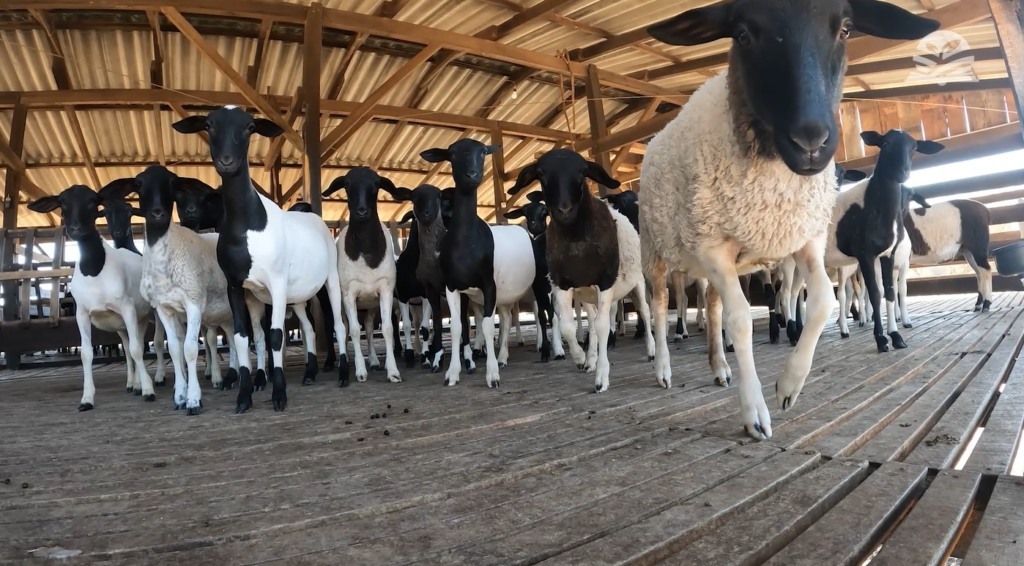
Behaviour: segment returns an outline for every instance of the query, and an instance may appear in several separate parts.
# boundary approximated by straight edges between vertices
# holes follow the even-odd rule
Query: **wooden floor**
[[[672,347],[675,388],[660,390],[638,342],[623,337],[614,351],[610,392],[593,394],[593,376],[577,372],[570,361],[540,364],[532,347],[515,347],[499,391],[486,389],[481,371],[452,388],[441,387],[442,376],[403,368],[404,384],[389,384],[381,373],[341,390],[326,373],[315,386],[299,387],[300,352],[289,356],[289,408],[284,414],[271,411],[269,391],[257,393],[251,413],[234,415],[234,392],[204,391],[204,414],[192,418],[172,409],[169,388],[159,390],[156,404],[125,393],[123,365],[104,365],[97,370],[96,410],[77,413],[81,387],[79,368],[42,369],[0,374],[0,562],[35,563],[66,556],[65,563],[320,564],[701,564],[857,565],[876,552],[871,564],[919,565],[944,563],[951,554],[967,565],[1024,565],[1024,479],[1008,475],[1024,419],[1024,365],[1014,363],[1024,341],[1024,294],[1001,294],[988,314],[969,313],[974,297],[915,300],[915,327],[903,333],[911,349],[877,354],[868,328],[854,328],[854,338],[842,341],[831,323],[819,346],[812,374],[794,409],[784,414],[774,404],[774,383],[792,347],[768,344],[763,315],[756,327],[756,353],[776,435],[770,442],[748,442],[737,417],[738,392],[712,385],[701,335]],[[985,430],[960,471],[953,470],[980,425]]]

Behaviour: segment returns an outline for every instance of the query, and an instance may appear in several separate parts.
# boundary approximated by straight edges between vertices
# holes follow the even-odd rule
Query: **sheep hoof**
[[[162,380],[160,381],[154,381],[154,386],[157,387],[164,387],[168,384],[166,380]]]
[[[557,355],[553,358],[557,361],[562,361],[566,359],[566,355],[564,354],[560,354],[562,355]]]
[[[499,362],[498,365],[499,369],[502,369],[508,367],[508,366],[507,362]]]
[[[893,347],[896,349],[905,349],[908,347],[901,335],[897,332],[891,332],[890,335]]]
[[[850,338],[850,334],[848,333],[842,333],[840,334],[841,338],[846,339]]]
[[[655,356],[653,355],[648,355],[648,359],[647,360],[648,362],[652,362],[655,360]]]
[[[92,403],[82,403],[78,406],[77,411],[82,412],[92,410],[94,407]]]
[[[342,354],[339,359],[338,372],[338,387],[349,387],[349,371],[346,354]]]
[[[134,391],[133,387],[128,386],[127,388],[126,386],[126,393],[132,394]]]
[[[156,395],[152,393],[151,394],[147,394],[142,397],[144,402],[155,402],[156,400]]]
[[[885,353],[889,351],[888,340],[885,336],[876,335],[875,337],[877,348],[879,353]]]
[[[133,388],[132,392],[135,396],[139,396],[142,395],[142,391],[141,388]]]
[[[913,328],[913,324],[911,323],[904,323],[903,326],[904,328],[909,329]]]
[[[370,371],[378,372],[382,370],[383,368],[381,365],[377,364],[371,364],[369,367]]]
[[[781,404],[782,411],[786,411],[790,409],[792,405],[792,398],[787,396],[783,400]]]
[[[476,348],[472,349],[472,359],[475,360],[483,359],[485,357],[485,353],[483,349],[474,349]]]
[[[410,369],[414,367],[416,362],[415,357],[415,352],[411,349],[406,349],[404,352],[404,356],[406,364],[406,367]]]
[[[754,434],[749,434],[754,438],[758,440],[765,440],[769,438],[762,426],[758,423],[754,423],[753,428]]]
[[[275,382],[272,393],[272,402],[274,411],[279,412],[285,411],[287,404],[287,396],[284,381],[283,370],[280,368],[275,368],[274,373],[280,372],[280,382],[275,374],[274,382]]]
[[[389,382],[394,383],[400,383],[402,382],[402,378],[397,374],[393,374],[395,375],[389,375],[388,378]]]
[[[731,376],[727,376],[723,378],[717,376],[715,380],[717,385],[727,388],[731,386]]]
[[[179,401],[174,403],[174,410],[178,411],[186,408],[186,403],[183,401]]]
[[[991,305],[991,301],[987,300],[984,300],[982,308],[982,312],[989,312],[990,310]]]
[[[266,387],[266,372],[262,371],[262,369],[257,369],[256,374],[253,378],[253,391],[263,391]]]
[[[608,338],[607,347],[610,350],[615,348],[616,344],[616,334],[612,331],[611,331]]]
[[[735,352],[735,348],[733,344],[732,344],[725,346],[725,351],[729,353],[733,353]]]
[[[201,406],[197,406],[197,407],[188,408],[186,411],[186,416],[192,416],[199,415],[201,412]]]
[[[858,325],[859,327],[863,327],[867,324],[863,321],[858,321]]]
[[[777,344],[779,340],[780,336],[780,327],[772,321],[771,321],[769,325],[769,335],[771,344]]]
[[[240,392],[236,403],[236,407],[235,414],[242,414],[248,411],[252,406],[252,400],[251,395],[247,395]]]
[[[225,390],[231,389],[234,383],[238,382],[238,371],[234,368],[229,368],[226,373],[222,380],[220,389]]]
[[[420,337],[423,343],[424,342],[428,342],[429,340],[429,331],[428,329],[424,327],[420,327],[419,332]]]

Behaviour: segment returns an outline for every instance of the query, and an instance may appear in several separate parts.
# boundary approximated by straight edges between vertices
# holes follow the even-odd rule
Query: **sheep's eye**
[[[843,41],[847,40],[852,30],[852,22],[846,19],[841,27],[839,33],[839,40]]]
[[[249,124],[246,129],[248,133],[252,134],[253,133],[255,132],[255,125],[253,124]]]
[[[752,38],[749,32],[745,29],[740,29],[740,31],[736,34],[735,39],[741,46],[748,46],[752,43]]]

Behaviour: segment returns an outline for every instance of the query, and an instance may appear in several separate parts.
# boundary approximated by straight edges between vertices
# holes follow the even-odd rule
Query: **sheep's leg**
[[[468,295],[462,294],[461,300],[462,333],[461,338],[463,362],[468,374],[475,374],[476,367],[475,360],[476,356],[473,349],[470,344],[469,331],[470,333],[469,314],[471,307],[479,312],[479,305],[470,302]],[[483,339],[482,328],[482,321],[476,327],[476,331],[477,337],[481,340]],[[481,356],[486,355],[481,352]]]
[[[804,312],[802,312],[805,308],[803,298],[804,278],[803,273],[798,270],[794,263],[792,289],[790,294],[792,319],[787,322],[787,336],[792,346],[796,346],[802,334],[803,328]]]
[[[211,362],[215,354],[215,348],[211,348],[211,342],[210,337],[212,331],[215,338],[216,328],[204,327],[204,332],[202,333],[204,340],[204,348],[206,356],[205,363],[204,375],[207,381],[212,381],[212,367]]]
[[[849,282],[849,278],[847,268],[839,267],[838,274],[837,299],[840,306],[840,312],[838,322],[840,329],[841,338],[845,339],[850,337],[850,333],[848,328],[845,305],[847,304],[847,287]]]
[[[237,381],[239,363],[238,358],[239,354],[233,340],[226,340],[226,344],[228,348],[228,369],[225,377],[222,379],[222,383],[216,388],[220,389],[223,385],[223,381],[231,378],[232,382]],[[229,321],[220,325],[220,329],[224,332],[225,337],[233,336],[234,332],[233,324]]]
[[[407,369],[415,366],[415,358],[410,308],[408,303],[399,301],[399,309],[401,316],[401,323],[403,334],[403,353]],[[417,336],[417,345],[418,343],[418,334]]]
[[[525,346],[526,344],[525,338],[521,329],[521,312],[518,300],[513,306],[511,312],[512,322],[514,323],[515,327],[517,341],[520,346]]]
[[[186,415],[191,416],[201,414],[201,391],[198,376],[197,366],[199,346],[199,339],[202,323],[202,310],[199,304],[190,302],[185,304],[186,327],[183,352],[186,364],[187,378],[188,378],[185,396]],[[218,367],[216,378],[220,378]],[[218,363],[215,358],[214,363]]]
[[[771,438],[772,434],[770,415],[762,393],[754,362],[752,342],[752,322],[749,303],[743,293],[734,262],[735,252],[730,249],[719,249],[703,255],[702,262],[708,272],[710,284],[718,291],[723,309],[723,322],[728,328],[734,343],[739,370],[741,415],[747,434],[762,441]],[[717,329],[709,328],[709,334],[714,331],[717,336]]]
[[[429,348],[425,355],[423,362],[425,368],[429,368],[433,374],[439,372],[442,366],[444,349],[442,344],[443,322],[443,311],[441,303],[441,294],[439,290],[427,287],[428,298],[424,300],[430,305],[431,316],[433,325],[433,334]],[[457,341],[456,334],[452,334],[452,355],[457,361]]]
[[[240,282],[236,284],[229,283],[227,290],[228,299],[231,310],[234,329],[233,339],[239,355],[239,391],[236,402],[236,414],[244,413],[252,407],[253,380],[250,374],[249,343],[247,332],[249,327],[250,317],[244,289]],[[259,305],[259,312],[260,316],[251,318],[254,335],[256,326],[261,324],[263,305]],[[225,381],[224,387],[229,389],[231,385]]]
[[[650,325],[653,331],[655,346],[655,372],[657,381],[663,388],[670,388],[672,373],[670,356],[667,343],[668,281],[667,283],[668,271],[667,264],[659,258],[652,258],[651,269],[647,275],[652,291],[651,305],[653,312],[653,319]]]
[[[709,363],[717,385],[728,388],[732,383],[732,371],[725,356],[725,335],[722,300],[718,291],[714,286],[709,284],[707,288],[707,330]]]
[[[697,307],[696,322],[698,330],[705,332],[706,328],[705,312],[707,301],[707,280],[702,278],[696,279],[697,295]]]
[[[389,381],[393,383],[399,383],[402,381],[395,357],[395,349],[393,319],[393,290],[385,287],[379,290],[379,306],[381,318],[381,327],[385,348],[385,369]]]
[[[655,343],[651,327],[651,313],[646,294],[646,284],[642,279],[633,292],[635,296],[633,300],[638,312],[638,320],[645,324],[646,351],[649,362],[655,360]]]
[[[897,279],[898,277],[897,290],[901,321],[904,328],[912,328],[913,324],[911,319],[907,302],[907,277],[909,269],[907,262],[903,262],[897,269]]]
[[[458,384],[461,371],[461,364],[459,350],[463,346],[462,341],[462,294],[456,290],[446,289],[446,296],[450,313],[450,329],[452,353],[449,367],[446,373],[445,386],[454,386]],[[435,343],[440,340],[440,331],[435,334]],[[435,317],[439,315],[440,308],[436,310]]]
[[[541,326],[539,312],[540,307],[538,301],[534,300],[532,303],[532,310],[531,312],[538,329],[538,333],[536,337],[536,348],[539,353],[542,347],[542,342],[540,332],[542,331]]]
[[[156,400],[153,383],[149,375],[143,359],[143,351],[144,329],[140,328],[138,314],[133,305],[129,305],[121,312],[129,339],[129,351],[126,356],[130,355],[133,360],[138,381],[141,385],[143,400],[147,402],[152,402]]]
[[[835,306],[835,301],[831,283],[824,265],[824,239],[810,242],[794,255],[799,268],[807,282],[808,297],[807,302],[807,316],[803,334],[792,355],[787,362],[786,368],[776,385],[777,400],[782,410],[787,410],[793,406],[810,372],[814,354],[822,332]]]
[[[164,329],[158,318],[154,314],[153,318],[154,328],[154,349],[156,357],[154,385],[159,388],[166,385],[165,375],[166,367],[164,356],[164,342],[165,338],[164,333]]]
[[[369,308],[364,321],[364,328],[368,351],[368,359],[370,360],[369,371],[380,371],[382,368],[379,356],[375,347],[375,330],[377,319],[377,315],[375,309]]]
[[[430,334],[431,330],[429,321],[433,320],[433,314],[434,306],[430,301],[423,297],[422,301],[420,322],[419,325],[419,332],[421,340],[424,344],[423,349],[425,355],[427,351],[425,344],[430,340]]]
[[[346,330],[342,316],[342,309],[341,290],[338,270],[331,267],[328,271],[327,285],[328,293],[328,300],[330,304],[335,335],[338,347],[338,387],[345,387],[349,385],[349,370],[345,342]],[[327,357],[333,358],[333,345]],[[330,254],[332,261],[336,262],[336,254]],[[333,262],[332,266],[337,264]]]
[[[771,271],[766,269],[761,272],[763,286],[763,290],[769,312],[769,331],[770,343],[774,344],[778,342],[780,331],[780,326],[778,323],[776,294]]]
[[[589,372],[594,371],[596,368],[598,350],[597,345],[598,341],[603,341],[607,340],[608,334],[602,336],[597,333],[599,327],[597,323],[597,315],[598,317],[597,305],[586,303],[582,306],[587,313],[588,319],[593,322],[589,325],[588,338],[585,346],[586,354],[583,370]],[[611,323],[610,312],[606,318],[608,322],[606,327],[610,328]],[[612,306],[609,305],[609,312]]]
[[[319,367],[316,355],[316,345],[315,340],[310,338],[315,335],[315,329],[307,314],[305,307],[305,303],[297,303],[292,306],[292,310],[299,322],[306,351],[306,362],[302,382],[303,386],[310,385],[315,382]]]
[[[686,285],[685,276],[682,272],[674,271],[671,276],[671,281],[676,302],[677,319],[675,333],[674,342],[678,342],[689,338],[687,327],[688,298],[685,289]]]
[[[535,304],[535,322],[537,330],[537,341],[542,363],[548,363],[551,355],[551,343],[548,337],[547,329],[548,325],[548,314],[551,309],[549,290],[545,288],[545,283],[535,281],[533,290],[536,298]]]
[[[610,384],[609,376],[610,370],[610,364],[608,358],[608,344],[601,338],[609,335],[610,310],[612,305],[615,301],[611,289],[598,293],[598,301],[595,311],[595,332],[591,334],[596,336],[596,357],[594,369],[596,369],[595,384],[595,391],[599,393],[606,392]]]
[[[508,343],[511,332],[513,307],[506,306],[496,308],[499,318],[498,350],[497,357],[497,361],[499,369],[507,367],[509,354],[508,347]]]
[[[266,369],[267,351],[266,335],[264,328],[263,320],[266,315],[265,305],[250,295],[245,298],[249,319],[255,323],[252,324],[253,340],[256,358],[256,370],[252,380],[255,391],[265,390],[267,383],[267,373]],[[244,349],[239,349],[236,341],[235,348],[240,362],[243,355],[248,365],[249,355],[248,340]],[[225,379],[225,389],[230,389],[234,382],[228,383],[228,379],[232,377],[230,371]]]
[[[551,297],[554,313],[552,317],[552,353],[555,360],[564,360],[566,356],[562,340],[563,328],[562,322],[563,318],[557,309],[557,305],[554,299],[554,293]],[[571,325],[567,328],[571,328],[572,307],[570,306],[567,311]],[[575,337],[574,331],[571,335]]]
[[[576,338],[575,332],[573,326],[572,308],[574,296],[574,289],[565,290],[556,288],[553,293],[555,308],[558,315],[562,333],[568,344],[571,356],[579,369],[583,369],[586,359],[586,355]]]
[[[141,395],[141,385],[137,382],[136,377],[134,362],[130,356],[126,356],[125,362],[127,375],[126,391],[137,395]],[[127,353],[129,351],[128,344],[128,336],[126,332],[122,330],[117,332],[122,342],[122,346]]]
[[[268,286],[271,298],[271,329],[270,340],[272,360],[272,371],[271,375],[272,389],[272,401],[273,409],[278,412],[285,411],[287,404],[286,381],[283,369],[284,341],[284,325],[288,307],[286,293],[287,282],[283,280],[272,280]],[[315,340],[315,336],[311,332],[308,340]]]
[[[92,324],[89,314],[79,305],[76,310],[76,321],[80,332],[81,342],[79,350],[83,371],[83,392],[78,411],[88,411],[94,408],[95,387],[93,377],[92,365],[94,354],[91,337],[92,331]]]
[[[964,258],[975,272],[978,281],[979,295],[974,311],[988,312],[991,306],[992,290],[992,272],[987,259],[987,250],[979,251],[978,255],[968,250],[963,250],[962,254]],[[984,259],[979,261],[979,257]]]
[[[175,376],[173,397],[175,410],[180,410],[186,407],[187,383],[187,370],[183,351],[184,329],[175,312],[167,308],[157,307],[157,314],[165,329],[166,338]]]
[[[624,316],[625,310],[625,306],[624,301],[613,301],[610,307],[609,328],[609,332],[607,338],[609,349],[614,349],[616,345],[616,341],[617,329],[620,321],[619,314]]]
[[[788,261],[783,262],[780,288],[779,293],[781,303],[783,320],[788,329],[788,322],[793,319],[791,296],[793,291],[793,281],[795,265]]]
[[[485,356],[485,349],[484,342],[485,336],[482,332],[482,320],[483,316],[481,312],[481,307],[474,303],[470,304],[473,312],[474,324],[476,330],[474,336],[472,348],[472,357],[474,360]],[[468,332],[468,328],[464,328],[464,332]]]
[[[355,369],[356,378],[358,382],[365,382],[368,374],[360,342],[361,338],[361,331],[356,302],[357,297],[354,291],[347,291],[343,301],[348,318],[350,338],[354,352],[353,356]]]
[[[879,352],[889,352],[888,340],[884,333],[880,315],[880,291],[878,287],[876,278],[874,257],[865,256],[857,258],[863,275],[864,284],[867,289],[872,311],[871,316],[873,323],[873,333],[875,337],[877,348]]]
[[[582,341],[584,334],[583,322],[582,309],[582,304],[579,300],[575,304],[575,313],[576,327],[575,334],[576,332],[577,342]]]
[[[881,277],[884,294],[886,300],[887,314],[887,328],[892,344],[895,349],[906,349],[907,345],[899,332],[895,320],[895,305],[896,295],[893,281],[894,269],[893,258],[890,256],[880,256],[878,260],[881,270]]]
[[[216,352],[217,336],[217,327],[208,325],[205,329],[205,342],[204,346],[206,354],[205,366],[209,376],[211,383],[214,388],[220,388],[223,382]]]

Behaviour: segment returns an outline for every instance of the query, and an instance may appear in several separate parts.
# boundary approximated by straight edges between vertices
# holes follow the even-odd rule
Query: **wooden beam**
[[[570,54],[571,58],[576,61],[588,61],[610,52],[623,48],[628,47],[651,38],[647,31],[647,25],[618,35],[598,43],[585,48],[573,50]]]
[[[623,146],[619,151],[607,172],[615,178],[620,167],[625,162],[625,158],[630,154],[635,142],[630,142]],[[655,114],[658,107],[661,103],[660,98],[654,98],[644,111],[638,120],[638,123],[643,123],[652,118]]]
[[[912,96],[917,96],[981,90],[1005,89],[1010,87],[1010,80],[1005,78],[999,78],[968,82],[948,83],[944,85],[930,84],[865,91],[848,92],[844,94],[844,100],[874,100],[891,99]],[[1016,109],[1012,109],[1015,114]]]
[[[5,196],[2,204],[3,211],[2,228],[7,229],[17,228],[18,205],[21,190],[26,170],[22,158],[24,139],[27,122],[27,107],[19,104],[15,109],[11,125],[9,141],[4,139],[0,132],[0,156],[7,165],[5,184]],[[13,245],[13,241],[7,238],[4,242],[8,245]],[[11,254],[3,254],[3,257],[11,258]],[[4,269],[0,265],[0,270]]]
[[[941,142],[946,147],[942,152],[932,155],[916,155],[913,164],[915,169],[938,166],[1016,150],[1024,149],[1024,139],[1020,136],[1021,126],[1017,121],[1013,123],[943,139],[931,140]],[[877,155],[845,161],[841,163],[845,168],[860,170],[870,174],[873,170],[877,161]]]
[[[502,149],[492,154],[492,175],[494,194],[494,203],[497,211],[503,210],[505,199],[505,157]],[[491,131],[491,137],[490,144],[494,146],[503,148],[503,137],[500,129],[495,129]],[[497,224],[507,224],[507,220],[500,213],[497,218]]]
[[[160,15],[159,10],[147,10],[146,15],[151,29],[154,57],[151,63],[150,76],[150,81],[153,88],[162,88],[164,85],[164,54],[160,23],[159,19]]]
[[[322,25],[323,5],[318,1],[310,5],[304,30],[303,87],[305,94],[305,117],[303,129],[304,138],[303,167],[304,190],[306,198],[315,213],[322,216],[320,129],[321,118],[320,107],[320,89],[322,41]]]
[[[533,23],[551,13],[574,1],[572,0],[542,0],[501,23],[486,29],[476,36],[495,41],[499,40],[510,34],[520,27]]]
[[[268,19],[261,20],[259,35],[254,56],[253,64],[248,67],[246,75],[246,80],[252,88],[257,89],[262,68],[267,44],[273,27],[273,21]]]
[[[871,74],[906,70],[908,74],[916,69],[917,63],[904,57],[891,59],[848,65],[846,76],[851,77]],[[1003,51],[1001,47],[991,47],[968,50],[964,53],[972,58],[975,63],[1003,59]]]
[[[344,86],[346,74],[350,67],[358,51],[368,38],[370,34],[362,33],[357,33],[349,45],[346,49],[338,70],[328,90],[327,99],[338,99]]]
[[[602,139],[593,140],[590,145],[593,152],[611,151],[623,146],[652,136],[658,133],[673,119],[679,114],[679,108],[665,113],[659,114],[648,120],[631,127],[613,133]]]
[[[92,159],[89,148],[84,137],[84,133],[75,108],[71,106],[66,106],[65,112],[69,121],[75,140],[77,149],[86,165],[89,174],[95,190],[99,190],[103,185],[100,180],[95,166]]]
[[[282,135],[271,140],[270,148],[264,160],[264,170],[269,171],[275,167],[281,157],[281,153],[285,139]],[[299,115],[306,99],[303,94],[303,88],[301,85],[297,87],[286,115],[286,119],[289,125],[293,127]]]
[[[489,221],[497,216],[512,209],[520,199],[524,197],[529,191],[523,191],[516,195],[506,196],[503,190],[502,200],[503,204],[500,208],[498,206],[484,217],[485,221]],[[509,151],[503,153],[503,169],[507,163],[515,159],[535,141],[528,139],[522,141]],[[517,178],[522,168],[518,168],[512,171],[504,171],[503,177],[506,181]],[[565,144],[556,144],[554,150]]]
[[[153,105],[153,117],[155,125],[154,131],[158,133],[157,134],[154,141],[156,145],[158,161],[162,165],[166,166],[167,164],[166,151],[164,145],[163,131],[165,131],[162,122],[162,117],[160,105]]]
[[[1022,20],[1022,9],[1020,0],[988,0],[1000,43],[1002,46],[1018,116],[1024,115],[1024,28],[1024,20]]]
[[[165,5],[162,9],[164,14],[181,32],[214,66],[218,68],[252,105],[259,109],[264,115],[285,129],[284,136],[301,150],[303,146],[302,139],[294,129],[288,126],[276,108],[272,105],[250,85],[212,45],[208,43],[177,9]]]
[[[429,71],[422,77],[417,85],[413,90],[411,95],[405,106],[414,108],[418,107],[427,94],[432,83],[447,66],[465,54],[465,52],[457,51],[451,51],[444,56],[437,59]]]
[[[915,191],[926,198],[946,197],[990,190],[1001,189],[1014,186],[1024,185],[1024,170],[1011,170],[1011,171],[982,175],[956,180],[937,183],[919,187],[915,187]]]
[[[586,90],[591,138],[596,139],[605,139],[608,135],[608,131],[602,95],[596,65],[588,65],[587,71]],[[591,152],[595,162],[611,174],[611,162],[608,151],[596,151],[593,147]],[[599,184],[599,194],[604,197],[608,192],[609,188]]]
[[[498,105],[509,95],[517,89],[518,83],[526,80],[534,74],[534,70],[526,68],[507,78],[490,98],[484,103],[476,115],[482,118],[489,116]]]
[[[49,15],[44,10],[36,9],[29,9],[30,14],[38,21],[43,29],[51,51],[51,71],[58,90],[68,90],[72,89],[70,77],[68,70],[66,59],[63,49],[50,23]]]

